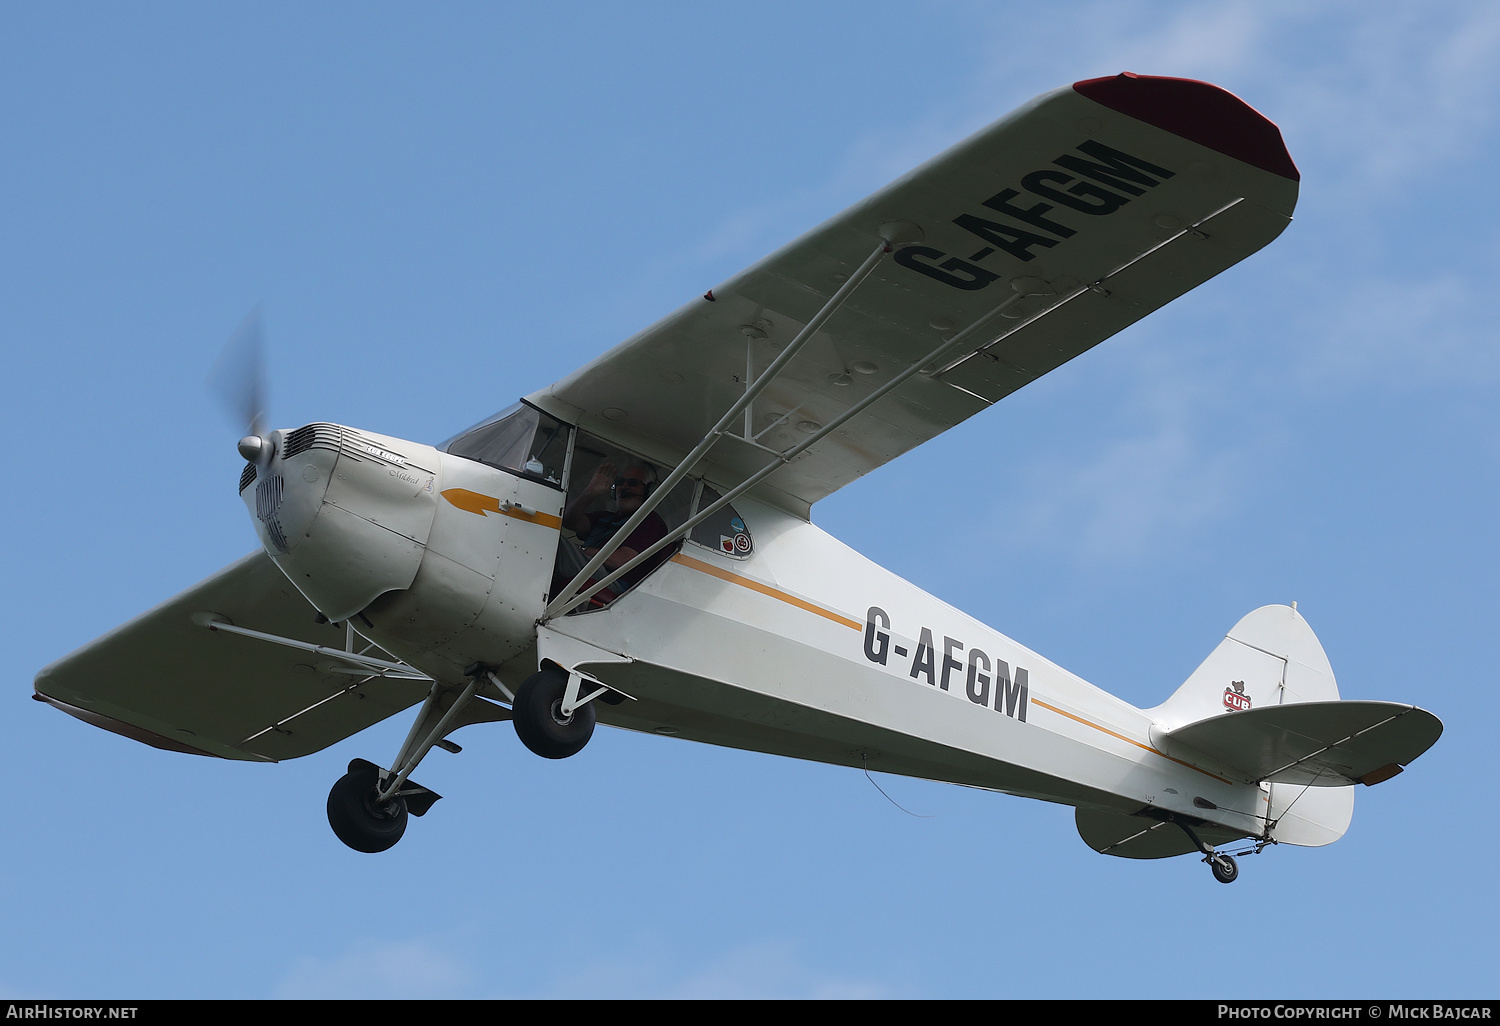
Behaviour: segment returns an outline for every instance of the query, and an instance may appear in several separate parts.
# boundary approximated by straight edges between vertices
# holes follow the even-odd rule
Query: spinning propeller
[[[239,423],[247,426],[248,432],[238,443],[238,451],[248,462],[261,466],[272,456],[272,444],[268,436],[267,404],[262,316],[261,308],[258,304],[247,315],[224,346],[209,377],[210,383],[228,405],[231,413]]]

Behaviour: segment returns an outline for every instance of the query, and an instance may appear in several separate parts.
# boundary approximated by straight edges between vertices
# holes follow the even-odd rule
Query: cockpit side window
[[[502,469],[562,489],[570,427],[532,406],[517,404],[455,437],[440,447],[441,451]]]
[[[744,520],[731,505],[726,504],[692,529],[689,540],[732,558],[747,559],[753,551],[753,541]],[[694,506],[694,513],[712,505],[722,497],[719,493],[704,481],[697,501]]]
[[[577,437],[568,483],[562,535],[551,596],[555,597],[647,498],[654,497],[663,469],[596,437],[580,432]],[[693,480],[680,481],[621,545],[621,550],[642,551],[683,524],[688,516],[695,489]],[[608,587],[595,591],[589,602],[574,609],[575,614],[606,607],[670,559],[681,543],[667,547]],[[611,565],[620,565],[627,556],[616,562],[613,558],[594,578],[603,579]]]

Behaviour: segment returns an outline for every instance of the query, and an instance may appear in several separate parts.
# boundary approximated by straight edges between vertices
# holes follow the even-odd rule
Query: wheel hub
[[[364,806],[372,817],[387,820],[396,818],[399,812],[396,802],[392,800],[383,803],[378,801],[380,790],[379,786],[371,789],[364,797]]]

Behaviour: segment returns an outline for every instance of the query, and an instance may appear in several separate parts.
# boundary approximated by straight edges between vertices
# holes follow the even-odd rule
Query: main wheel
[[[357,851],[375,853],[387,850],[400,840],[407,826],[408,812],[404,799],[397,797],[383,804],[376,803],[379,793],[379,769],[362,759],[350,762],[349,771],[334,784],[329,794],[327,805],[328,818],[333,831],[344,844]]]
[[[1232,856],[1216,854],[1209,860],[1213,874],[1216,880],[1225,884],[1234,882],[1238,875],[1238,869],[1236,861]]]
[[[560,713],[569,675],[560,668],[550,664],[523,682],[517,690],[512,706],[514,724],[518,736],[528,749],[544,758],[561,759],[574,755],[584,747],[592,736],[595,724],[595,713],[591,702],[576,709],[566,718]]]

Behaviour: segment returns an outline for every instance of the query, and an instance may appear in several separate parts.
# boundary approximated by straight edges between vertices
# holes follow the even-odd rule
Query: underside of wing
[[[426,681],[376,676],[333,654],[321,654],[207,628],[209,622],[233,625],[316,646],[342,650],[350,636],[340,626],[317,622],[317,611],[297,592],[262,551],[244,559],[41,671],[34,682],[37,697],[85,721],[163,749],[242,760],[277,761],[316,752],[423,699],[427,691]]]
[[[1085,82],[1040,97],[704,295],[578,372],[528,399],[555,415],[624,442],[634,435],[666,454],[689,452],[799,335],[874,252],[886,250],[880,262],[763,388],[705,460],[705,474],[731,486],[785,460],[759,487],[761,497],[801,516],[814,502],[1015,391],[1264,246],[1286,227],[1297,199],[1297,173],[1274,125],[1234,96],[1204,82],[1124,75]]]
[[[1097,852],[1126,858],[1145,859],[1166,858],[1198,851],[1199,847],[1178,824],[1144,810],[1140,815],[1132,815],[1079,807],[1075,811],[1075,824],[1082,839]],[[1213,846],[1223,845],[1247,835],[1242,831],[1236,831],[1187,817],[1181,817],[1203,841]]]
[[[1250,780],[1331,787],[1361,783],[1374,784],[1393,776],[1437,741],[1443,726],[1435,716],[1417,707],[1386,702],[1340,701],[1290,704],[1222,714],[1177,728],[1155,739],[1172,756],[1202,753],[1217,763],[1233,768]]]

